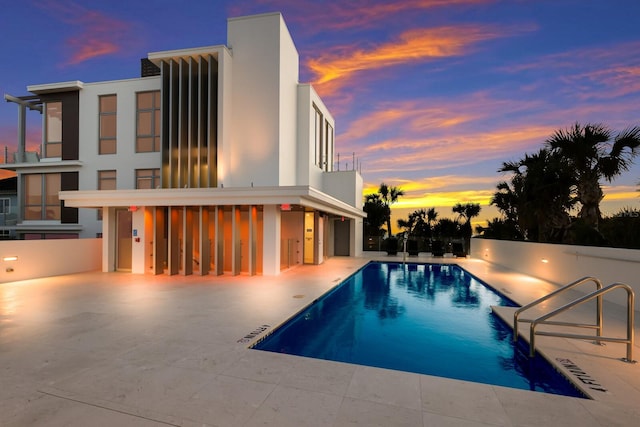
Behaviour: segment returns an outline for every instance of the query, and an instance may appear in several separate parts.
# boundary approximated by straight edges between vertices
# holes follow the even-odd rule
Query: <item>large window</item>
[[[61,189],[61,174],[57,173],[52,173],[48,174],[33,174],[25,175],[24,180],[25,220],[60,220],[61,210],[61,206],[58,194]]]
[[[155,152],[160,151],[160,91],[154,91],[152,92],[143,92],[137,93],[136,148],[136,152]]]
[[[333,171],[333,161],[334,139],[334,130],[330,123],[326,120],[325,135],[325,150],[324,148],[325,157],[324,164],[322,168],[326,171]]]
[[[104,170],[102,171],[98,171],[98,190],[116,190],[116,170]]]
[[[154,189],[160,187],[160,169],[136,169],[136,189]]]
[[[99,97],[99,154],[115,154],[117,145],[116,141],[117,129],[117,95],[105,95]]]
[[[315,153],[314,162],[318,167],[323,168],[324,157],[323,148],[323,127],[324,121],[323,116],[319,109],[313,104],[314,112],[314,147]]]
[[[45,136],[44,157],[49,158],[57,158],[62,156],[62,102],[50,102],[45,104]]]

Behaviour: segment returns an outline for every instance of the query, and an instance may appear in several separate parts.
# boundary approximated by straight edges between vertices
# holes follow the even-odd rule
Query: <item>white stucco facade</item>
[[[77,132],[63,140],[63,156],[59,159],[47,159],[38,166],[45,171],[65,170],[59,195],[64,209],[62,222],[76,219],[78,237],[103,237],[103,271],[126,270],[136,273],[171,274],[274,274],[301,263],[322,263],[327,256],[362,254],[362,179],[357,171],[334,171],[335,120],[311,85],[298,83],[299,55],[281,14],[276,13],[229,19],[227,44],[150,53],[147,59],[153,72],[141,78],[90,83],[72,82],[28,86],[44,106],[61,98],[64,125],[77,126]],[[114,95],[118,102],[115,114],[117,149],[108,155],[99,151],[102,120],[106,120],[100,106],[101,97]],[[151,118],[160,149],[141,153],[138,146],[142,134],[140,122]],[[138,97],[142,93],[156,93],[160,105],[149,111],[144,110]],[[153,186],[140,187],[140,171],[154,171]],[[17,174],[26,176],[33,165],[16,165]],[[105,188],[104,172],[111,178]]]

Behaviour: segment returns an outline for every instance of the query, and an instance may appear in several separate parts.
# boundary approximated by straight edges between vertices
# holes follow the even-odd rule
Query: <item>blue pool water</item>
[[[476,382],[578,397],[584,397],[579,391],[540,356],[531,359],[527,357],[528,349],[512,342],[512,330],[491,312],[491,306],[516,306],[511,301],[501,296],[457,265],[429,264],[407,264],[371,262],[253,347],[257,349],[458,379]]]

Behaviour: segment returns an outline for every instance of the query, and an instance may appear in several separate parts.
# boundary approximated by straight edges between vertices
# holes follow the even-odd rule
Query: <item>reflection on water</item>
[[[572,395],[578,395],[574,388],[539,357],[530,363],[526,353],[513,346],[511,330],[492,314],[491,305],[513,305],[509,300],[504,299],[467,272],[455,265],[427,264],[370,263],[343,283],[257,345],[258,349],[433,375],[525,389]]]

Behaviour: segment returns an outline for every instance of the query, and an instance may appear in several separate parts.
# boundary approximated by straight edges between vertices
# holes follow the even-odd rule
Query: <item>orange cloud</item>
[[[404,172],[430,169],[436,170],[475,164],[483,161],[496,159],[507,160],[509,155],[520,155],[524,152],[535,150],[555,129],[549,126],[519,126],[483,132],[467,132],[459,134],[453,134],[447,137],[436,137],[401,139],[389,139],[364,147],[364,154],[360,154],[365,170],[369,173],[393,172],[400,163]]]
[[[469,51],[472,45],[478,42],[502,36],[501,32],[491,27],[475,25],[453,26],[424,29],[413,29],[402,33],[396,41],[381,44],[369,49],[357,48],[353,46],[342,46],[329,53],[309,61],[307,65],[316,76],[314,84],[322,95],[329,95],[333,94],[358,72],[383,68],[403,64],[461,55]]]
[[[380,130],[389,128],[389,126],[406,124],[416,131],[428,128],[447,128],[467,122],[475,118],[473,115],[456,113],[445,108],[423,106],[416,102],[412,101],[399,102],[355,120],[351,122],[349,128],[339,137],[343,140],[348,140],[359,139],[375,133]]]
[[[65,41],[66,47],[69,51],[69,58],[64,65],[74,65],[95,58],[120,52],[125,44],[130,44],[133,39],[130,29],[130,24],[126,22],[109,16],[101,12],[89,9],[72,1],[46,1],[40,5],[59,20],[77,29],[76,34],[70,37]]]
[[[483,224],[487,220],[499,215],[496,209],[488,204],[496,190],[496,185],[500,177],[495,176],[485,177],[464,177],[449,175],[443,175],[414,180],[396,179],[384,180],[387,184],[399,187],[406,193],[399,198],[398,202],[391,206],[392,214],[392,225],[395,233],[397,219],[407,218],[409,214],[419,209],[435,208],[439,218],[448,218],[455,219],[458,215],[452,212],[452,207],[458,203],[478,203],[481,207],[480,216],[474,219],[473,226]],[[365,195],[377,192],[378,186],[370,185],[363,190]]]

